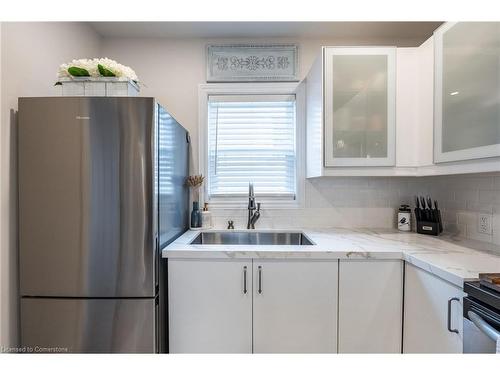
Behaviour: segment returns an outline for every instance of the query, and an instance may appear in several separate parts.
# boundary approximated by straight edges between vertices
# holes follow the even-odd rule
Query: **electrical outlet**
[[[491,227],[492,216],[489,214],[479,214],[478,217],[478,231],[479,233],[488,234],[492,234],[492,225]]]

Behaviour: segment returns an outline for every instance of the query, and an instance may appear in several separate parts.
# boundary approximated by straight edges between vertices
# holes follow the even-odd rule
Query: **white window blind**
[[[210,197],[242,195],[248,194],[248,183],[253,182],[256,196],[269,196],[295,199],[296,189],[296,108],[294,95],[274,95],[216,96],[210,95],[208,103],[208,192]]]

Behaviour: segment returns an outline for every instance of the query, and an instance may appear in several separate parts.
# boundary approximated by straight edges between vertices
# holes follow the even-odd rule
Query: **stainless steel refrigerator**
[[[36,351],[99,353],[104,352],[163,352],[167,350],[165,263],[161,257],[161,249],[183,233],[188,227],[189,195],[184,183],[188,173],[189,135],[154,98],[136,97],[52,97],[48,98],[20,98],[18,125],[19,237],[21,345]]]

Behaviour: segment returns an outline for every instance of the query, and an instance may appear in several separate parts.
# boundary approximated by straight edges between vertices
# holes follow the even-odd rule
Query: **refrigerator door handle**
[[[160,311],[159,298],[158,295],[155,299],[155,326],[156,328],[154,333],[155,337],[155,351],[157,354],[160,353],[160,349],[161,345],[160,344],[160,338],[161,336],[159,330],[161,326],[160,323]]]

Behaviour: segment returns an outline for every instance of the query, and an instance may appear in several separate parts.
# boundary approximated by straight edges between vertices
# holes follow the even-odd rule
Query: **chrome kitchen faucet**
[[[256,204],[255,200],[253,184],[249,182],[249,187],[248,216],[247,229],[255,229],[255,224],[258,220],[260,217],[260,209],[261,203]]]

